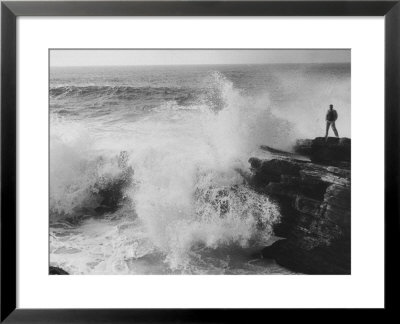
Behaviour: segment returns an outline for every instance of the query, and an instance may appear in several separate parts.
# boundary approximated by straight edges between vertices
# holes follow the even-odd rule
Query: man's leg
[[[325,138],[327,141],[328,135],[330,124],[329,122],[326,122],[326,134]]]
[[[335,122],[333,122],[332,125],[331,124],[333,130],[336,137],[339,137],[338,132],[335,126]]]

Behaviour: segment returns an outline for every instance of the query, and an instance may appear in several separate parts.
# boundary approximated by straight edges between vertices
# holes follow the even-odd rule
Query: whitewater
[[[321,136],[326,108],[331,103],[338,107],[342,123],[337,125],[342,137],[350,132],[350,66],[346,64],[289,64],[285,65],[251,65],[52,68],[50,72],[50,208],[49,213],[50,235],[50,265],[61,267],[71,274],[288,274],[292,272],[258,256],[260,250],[274,241],[273,225],[280,220],[279,208],[270,197],[256,193],[241,175],[249,170],[248,159],[253,156],[270,158],[259,146],[264,145],[289,150],[297,138]]]

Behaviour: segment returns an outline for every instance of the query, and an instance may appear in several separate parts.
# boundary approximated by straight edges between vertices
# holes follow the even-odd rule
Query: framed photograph
[[[170,322],[235,321],[239,308],[242,314],[264,314],[269,309],[391,309],[396,280],[389,252],[397,243],[398,233],[399,68],[400,4],[396,1],[117,1],[57,1],[37,2],[4,1],[1,6],[1,189],[1,320],[8,323],[31,322]]]

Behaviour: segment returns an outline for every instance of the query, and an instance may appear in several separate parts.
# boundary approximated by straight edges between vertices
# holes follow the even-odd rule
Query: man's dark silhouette
[[[333,109],[333,105],[332,104],[329,106],[329,110],[327,111],[326,118],[326,134],[325,138],[327,141],[329,129],[331,126],[336,137],[339,137],[335,124],[336,119],[337,121],[338,115],[337,111]]]

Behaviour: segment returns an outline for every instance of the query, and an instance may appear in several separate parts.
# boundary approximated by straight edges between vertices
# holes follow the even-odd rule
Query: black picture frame
[[[391,298],[398,287],[397,268],[392,264],[399,254],[388,251],[397,248],[399,233],[399,132],[400,74],[400,1],[331,1],[149,1],[105,1],[97,2],[32,1],[5,1],[1,3],[1,318],[1,322],[12,323],[100,323],[157,322],[235,322],[242,316],[262,319],[266,310],[238,310],[216,309],[212,310],[174,309],[16,309],[17,292],[16,271],[16,234],[17,150],[16,68],[17,40],[16,19],[20,16],[385,16],[385,22],[385,310],[396,309],[395,298]],[[269,314],[277,312],[271,310]]]

